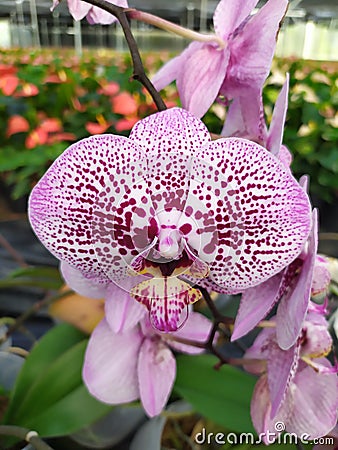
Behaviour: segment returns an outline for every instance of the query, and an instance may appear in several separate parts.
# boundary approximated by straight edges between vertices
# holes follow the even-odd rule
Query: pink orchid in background
[[[134,319],[133,310],[136,304],[143,314],[139,325],[125,329],[121,332],[116,332],[113,328],[123,328],[123,325],[115,327],[118,322],[129,323],[129,319],[115,312],[116,303],[122,301],[117,296],[110,313],[95,329],[89,341],[85,356],[83,371],[83,379],[90,393],[101,401],[110,404],[116,404],[130,402],[140,398],[146,413],[151,417],[158,415],[166,405],[176,377],[176,361],[171,349],[190,354],[200,354],[203,349],[184,344],[173,340],[177,338],[205,342],[208,337],[212,325],[210,321],[201,314],[192,312],[182,328],[173,335],[160,334],[155,332],[145,314],[145,310],[126,294],[124,298],[124,310],[128,312],[129,317]],[[109,318],[112,319],[114,323],[112,328]],[[111,298],[110,303],[114,302]]]
[[[282,421],[286,427],[286,431],[295,433],[299,436],[307,432],[310,440],[327,434],[335,425],[337,421],[338,391],[337,367],[333,367],[324,357],[331,351],[332,339],[328,331],[328,324],[323,315],[324,310],[313,304],[309,309],[306,319],[303,324],[301,335],[295,345],[287,350],[283,350],[279,347],[276,337],[276,330],[272,328],[264,328],[256,339],[253,345],[245,354],[245,358],[262,360],[254,364],[248,364],[244,367],[250,372],[257,374],[263,374],[256,384],[251,404],[251,415],[257,433],[276,432],[275,424]],[[271,318],[269,322],[274,323],[275,318]]]
[[[338,446],[338,425],[336,425],[335,428],[330,431],[327,437],[323,438],[325,439],[324,443],[319,443],[315,445],[314,446],[312,450],[337,450]]]
[[[175,80],[183,107],[198,117],[203,116],[219,95],[230,99],[241,96],[250,98],[260,94],[264,81],[268,75],[275,47],[278,30],[288,4],[288,0],[270,0],[260,9],[258,13],[251,17],[249,15],[259,0],[247,0],[240,2],[236,0],[220,0],[214,14],[214,26],[216,35],[224,41],[224,48],[219,48],[217,43],[208,43],[194,42],[178,56],[174,58],[162,67],[152,80],[155,86],[159,90]]]
[[[307,243],[302,253],[287,267],[279,273],[261,284],[247,290],[243,292],[239,309],[236,318],[231,340],[236,340],[248,333],[269,313],[275,304],[279,301],[276,319],[277,327],[276,331],[278,343],[281,348],[286,350],[293,346],[299,336],[313,290],[322,291],[327,289],[328,268],[326,273],[315,271],[317,260],[318,232],[318,224],[317,211],[313,210],[312,230]]]
[[[330,263],[328,258],[322,255],[317,255],[314,268],[314,272],[311,289],[311,297],[319,300],[325,296],[326,296],[328,291],[331,280],[331,276],[329,268],[330,267]]]
[[[336,374],[322,374],[315,372],[312,368],[305,366],[302,370],[298,370],[293,379],[286,394],[285,399],[278,413],[272,421],[269,417],[270,407],[269,389],[266,375],[263,375],[258,381],[255,387],[251,404],[251,415],[254,427],[258,433],[266,433],[269,431],[275,435],[279,434],[277,424],[281,422],[283,423],[287,432],[294,433],[299,437],[306,436],[308,440],[316,439],[325,435],[336,425],[337,417],[338,400],[337,395],[338,387]],[[328,361],[323,357],[321,364],[329,365]],[[266,444],[272,443],[267,441],[266,434],[263,440]]]
[[[271,419],[275,416],[285,396],[285,393],[298,367],[302,368],[302,361],[303,361],[318,372],[323,373],[336,373],[336,367],[328,368],[312,360],[326,356],[331,351],[332,343],[332,339],[328,331],[328,324],[324,316],[326,312],[325,307],[310,303],[307,315],[302,325],[302,329],[299,337],[294,345],[286,351],[279,347],[276,335],[276,317],[270,318],[269,323],[270,327],[262,330],[251,347],[245,352],[245,358],[249,358],[262,360],[262,363],[245,366],[248,371],[259,374],[267,370],[267,376],[269,388],[271,408]]]
[[[82,20],[85,16],[90,24],[98,24],[107,25],[111,24],[117,20],[115,16],[98,7],[81,0],[67,0],[68,4],[69,11],[73,18],[77,21]],[[108,2],[118,6],[124,7],[128,7],[128,3],[127,0],[107,0]],[[52,11],[59,4],[61,0],[53,0]]]
[[[167,332],[177,330],[182,323],[181,313],[201,297],[200,291],[191,285],[200,284],[218,292],[239,292],[269,279],[293,261],[301,251],[311,228],[310,204],[307,195],[276,157],[256,143],[235,138],[212,141],[205,125],[185,110],[174,108],[150,116],[138,122],[132,130],[129,138],[112,135],[93,136],[71,146],[58,158],[32,191],[29,204],[29,216],[34,231],[44,245],[59,259],[81,272],[82,276],[97,284],[114,283],[128,291],[131,276],[139,275],[144,279],[131,289],[131,295],[148,309],[151,321],[155,328]]]
[[[233,99],[229,107],[223,129],[221,135],[225,137],[237,136],[252,140],[258,143],[270,151],[284,163],[287,168],[291,165],[292,157],[288,149],[282,145],[284,127],[288,103],[289,79],[288,73],[286,80],[278,96],[273,112],[269,130],[267,128],[264,116],[264,109],[262,101],[262,92],[257,95],[252,95],[249,99],[247,95],[240,95]]]

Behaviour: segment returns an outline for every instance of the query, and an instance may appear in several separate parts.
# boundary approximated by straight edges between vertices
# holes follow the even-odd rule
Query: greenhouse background
[[[118,50],[126,50],[121,30],[118,26],[113,27],[101,26],[91,27],[84,22],[80,23],[73,21],[68,12],[65,1],[50,14],[50,0],[0,0],[0,46],[9,48],[19,46],[27,47],[32,46],[40,47],[59,46],[75,47],[79,53],[83,47],[108,47],[112,46]],[[295,56],[299,58],[321,60],[336,60],[338,43],[338,3],[334,0],[292,0],[290,4],[279,38],[276,52],[276,56],[285,57]],[[170,2],[163,0],[149,0],[144,3],[144,10],[148,11],[192,29],[204,32],[208,31],[212,25],[212,17],[217,1],[213,0],[201,0],[187,1],[177,0]],[[156,31],[149,26],[137,23],[133,29],[142,50],[166,49],[174,51],[185,46],[185,41],[174,36],[168,36],[165,32]],[[138,1],[130,2],[130,7],[137,6]]]

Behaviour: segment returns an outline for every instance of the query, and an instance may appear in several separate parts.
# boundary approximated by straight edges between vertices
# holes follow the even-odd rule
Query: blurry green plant
[[[277,92],[281,86],[281,82],[277,83],[279,73],[290,72],[290,86],[289,103],[284,134],[284,143],[292,153],[294,158],[292,165],[293,172],[297,178],[305,174],[311,175],[310,189],[312,194],[325,201],[330,202],[337,198],[338,188],[338,85],[337,81],[338,69],[338,64],[325,62],[296,60],[276,60],[264,91],[264,102],[269,115],[277,96]]]
[[[152,113],[156,108],[139,83],[129,81],[132,71],[129,55],[119,53],[86,51],[80,59],[72,52],[63,50],[33,51],[13,50],[1,52],[0,77],[0,179],[12,187],[12,198],[19,198],[29,193],[34,184],[56,158],[69,144],[92,134],[108,132],[127,135],[136,121]],[[289,106],[284,136],[284,143],[294,155],[293,168],[296,178],[308,173],[311,178],[311,193],[325,201],[333,201],[338,191],[338,116],[337,112],[338,96],[337,75],[338,63],[291,60],[275,60],[264,90],[264,104],[268,122],[286,71],[290,73],[290,87]],[[155,72],[168,57],[168,53],[144,54],[144,64],[149,72]],[[223,121],[212,109],[203,118],[210,131],[216,133],[221,131]],[[167,105],[172,106],[180,103],[175,89],[170,85],[164,92]]]

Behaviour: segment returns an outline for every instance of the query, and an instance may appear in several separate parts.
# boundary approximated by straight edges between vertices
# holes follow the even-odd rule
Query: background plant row
[[[13,188],[12,197],[19,198],[29,193],[32,187],[58,155],[71,143],[92,134],[109,132],[127,135],[135,122],[156,110],[151,99],[138,82],[130,82],[132,71],[129,55],[105,51],[87,51],[79,58],[73,51],[57,50],[31,51],[25,50],[0,51],[0,179]],[[275,59],[264,90],[264,104],[268,123],[279,91],[285,79],[285,72],[290,72],[290,85],[289,106],[284,141],[294,155],[293,170],[297,178],[306,172],[311,178],[311,193],[325,201],[333,201],[338,195],[338,116],[337,112],[338,96],[338,63]],[[217,133],[221,131],[224,119],[224,108],[215,104],[203,119],[211,132]],[[143,54],[144,65],[151,75],[170,57],[168,52]],[[180,105],[174,85],[164,90],[164,98],[168,106]]]

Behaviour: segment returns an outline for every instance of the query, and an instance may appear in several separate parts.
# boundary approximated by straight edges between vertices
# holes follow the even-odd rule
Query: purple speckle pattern
[[[222,292],[237,292],[258,284],[280,271],[299,254],[310,229],[310,207],[307,195],[278,160],[257,144],[243,139],[229,138],[211,142],[206,128],[203,123],[182,109],[174,108],[145,118],[135,126],[129,138],[111,135],[93,136],[69,147],[55,162],[32,191],[29,208],[30,219],[34,231],[46,247],[58,258],[79,270],[86,277],[104,282],[111,280],[123,287],[125,277],[142,272],[145,281],[133,289],[133,296],[149,309],[152,322],[158,329],[172,331],[179,326],[179,316],[184,307],[198,299],[197,292],[182,279],[187,279]],[[148,278],[155,273],[160,275],[160,279]]]
[[[134,126],[129,137],[133,141],[146,152],[152,152],[159,155],[173,152],[191,154],[192,149],[197,149],[211,141],[210,135],[205,125],[186,110],[179,108],[172,108],[172,109],[159,113],[154,114],[143,119]]]
[[[183,281],[175,277],[165,277],[161,278],[151,278],[139,284],[132,289],[132,294],[135,299],[146,306],[150,313],[150,320],[153,326],[160,331],[165,332],[170,332],[175,331],[184,325],[185,321],[182,321],[182,314],[183,310],[188,308],[188,305],[195,302],[200,299],[202,295],[200,291],[189,286]],[[185,319],[188,318],[186,314]]]
[[[311,217],[309,199],[296,181],[278,160],[266,150],[254,142],[236,138],[218,139],[201,149],[192,169],[191,178],[196,181],[196,191],[192,193],[208,206],[210,217],[214,220],[217,233],[216,255],[210,265],[210,280],[224,288],[228,288],[229,292],[243,290],[267,279],[287,265],[301,252],[304,242],[310,231]],[[203,260],[204,252],[210,248],[204,247],[199,255]]]

